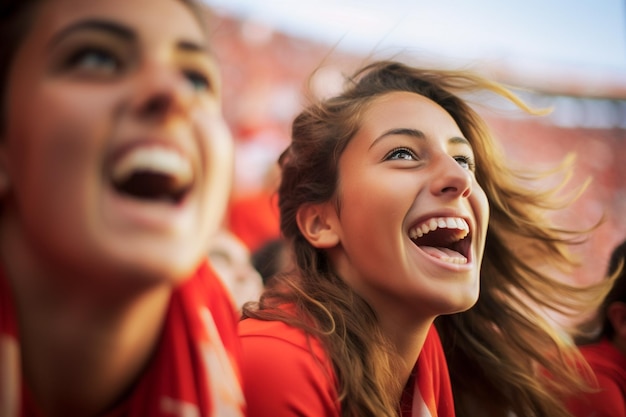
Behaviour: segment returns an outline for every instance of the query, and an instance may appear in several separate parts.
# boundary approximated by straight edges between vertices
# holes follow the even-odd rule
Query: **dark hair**
[[[21,45],[26,35],[29,31],[33,20],[36,7],[42,0],[0,0],[0,110],[0,133],[5,128],[7,91],[9,82],[8,78],[16,52]]]
[[[624,241],[616,247],[611,254],[606,275],[615,280],[611,290],[605,299],[601,308],[601,314],[604,319],[600,336],[612,339],[615,333],[615,330],[606,313],[610,305],[615,302],[619,302],[626,303],[626,268],[624,268],[626,261],[626,241]]]

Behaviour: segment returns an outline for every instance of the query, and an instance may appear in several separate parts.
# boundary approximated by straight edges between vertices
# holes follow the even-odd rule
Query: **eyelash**
[[[204,91],[211,91],[213,86],[209,77],[199,71],[193,70],[186,70],[182,72],[184,72],[185,76],[193,86],[195,90]],[[198,84],[199,81],[202,85],[200,87]]]
[[[385,157],[384,160],[395,160],[402,159],[397,157],[400,153],[404,153],[410,155],[413,159],[417,160],[419,159],[415,152],[408,148],[402,147],[392,149]],[[452,157],[461,165],[465,164],[467,169],[473,172],[475,171],[475,161],[473,157],[468,155],[456,155]]]
[[[118,74],[124,68],[124,64],[123,60],[119,59],[116,54],[104,48],[97,46],[86,46],[79,49],[69,56],[65,63],[66,68],[78,71],[93,71],[106,72],[112,75]],[[194,90],[199,91],[213,91],[213,85],[210,77],[195,69],[183,69],[182,73],[185,78],[191,85]],[[90,62],[89,63],[88,59],[95,60]]]
[[[116,72],[120,69],[122,65],[121,61],[112,53],[103,48],[90,46],[79,49],[66,60],[66,67],[73,69],[95,69],[93,68],[84,67],[88,64],[87,59],[97,57],[100,61],[96,62],[97,69],[102,70],[102,58],[112,61],[115,67],[114,70]],[[95,65],[92,63],[88,63],[92,66]]]
[[[469,156],[461,155],[454,156],[454,158],[461,166],[461,163],[467,164],[467,169],[470,171],[474,172],[475,170],[475,162],[473,157]]]
[[[418,158],[416,154],[411,149],[404,147],[393,148],[384,158],[386,160],[394,160],[401,159],[396,157],[396,156],[402,152],[409,155],[414,159],[417,160]]]

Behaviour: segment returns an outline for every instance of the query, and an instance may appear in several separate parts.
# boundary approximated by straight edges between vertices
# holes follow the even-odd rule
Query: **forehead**
[[[111,20],[134,29],[139,33],[140,37],[142,32],[150,33],[150,38],[155,36],[183,38],[200,42],[205,39],[200,23],[190,7],[181,0],[43,0],[35,18],[34,31],[50,35],[81,20],[99,19]]]
[[[456,123],[449,113],[433,100],[419,94],[405,91],[393,91],[377,97],[366,107],[364,114],[364,122],[372,121],[381,122],[386,120],[391,123],[405,119],[419,120],[423,119],[456,124]]]
[[[464,136],[453,117],[442,107],[431,99],[415,93],[403,91],[394,91],[375,98],[366,107],[361,118],[360,128],[357,133],[376,136],[381,133],[388,130],[402,128],[419,130],[427,136],[438,137]]]

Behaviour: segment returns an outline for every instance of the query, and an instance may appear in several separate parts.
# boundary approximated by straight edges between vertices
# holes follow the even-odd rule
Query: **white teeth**
[[[439,228],[456,229],[464,231],[462,235],[452,239],[455,240],[462,240],[469,232],[469,227],[467,223],[464,219],[457,217],[449,217],[445,218],[432,218],[410,230],[409,234],[411,239],[415,239],[423,236]]]
[[[441,259],[447,262],[457,264],[466,264],[467,262],[467,258],[463,257],[443,257]]]
[[[117,160],[112,170],[113,180],[117,182],[121,182],[127,179],[136,171],[149,171],[170,176],[176,179],[178,183],[183,183],[190,182],[192,178],[192,168],[189,160],[185,158],[177,152],[163,147],[141,147],[125,154],[121,159]]]

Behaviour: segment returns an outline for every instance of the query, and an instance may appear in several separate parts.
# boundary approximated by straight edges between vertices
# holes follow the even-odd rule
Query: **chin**
[[[460,313],[468,310],[472,308],[476,303],[478,299],[478,291],[472,291],[465,294],[461,295],[459,299],[455,302],[456,309],[457,310],[451,313]]]
[[[155,246],[139,248],[133,251],[127,251],[112,253],[109,261],[111,265],[117,265],[117,270],[119,274],[124,276],[127,281],[150,283],[168,283],[174,285],[179,284],[187,279],[194,273],[205,258],[203,250],[195,250],[184,245],[170,246],[166,245],[161,247]]]

